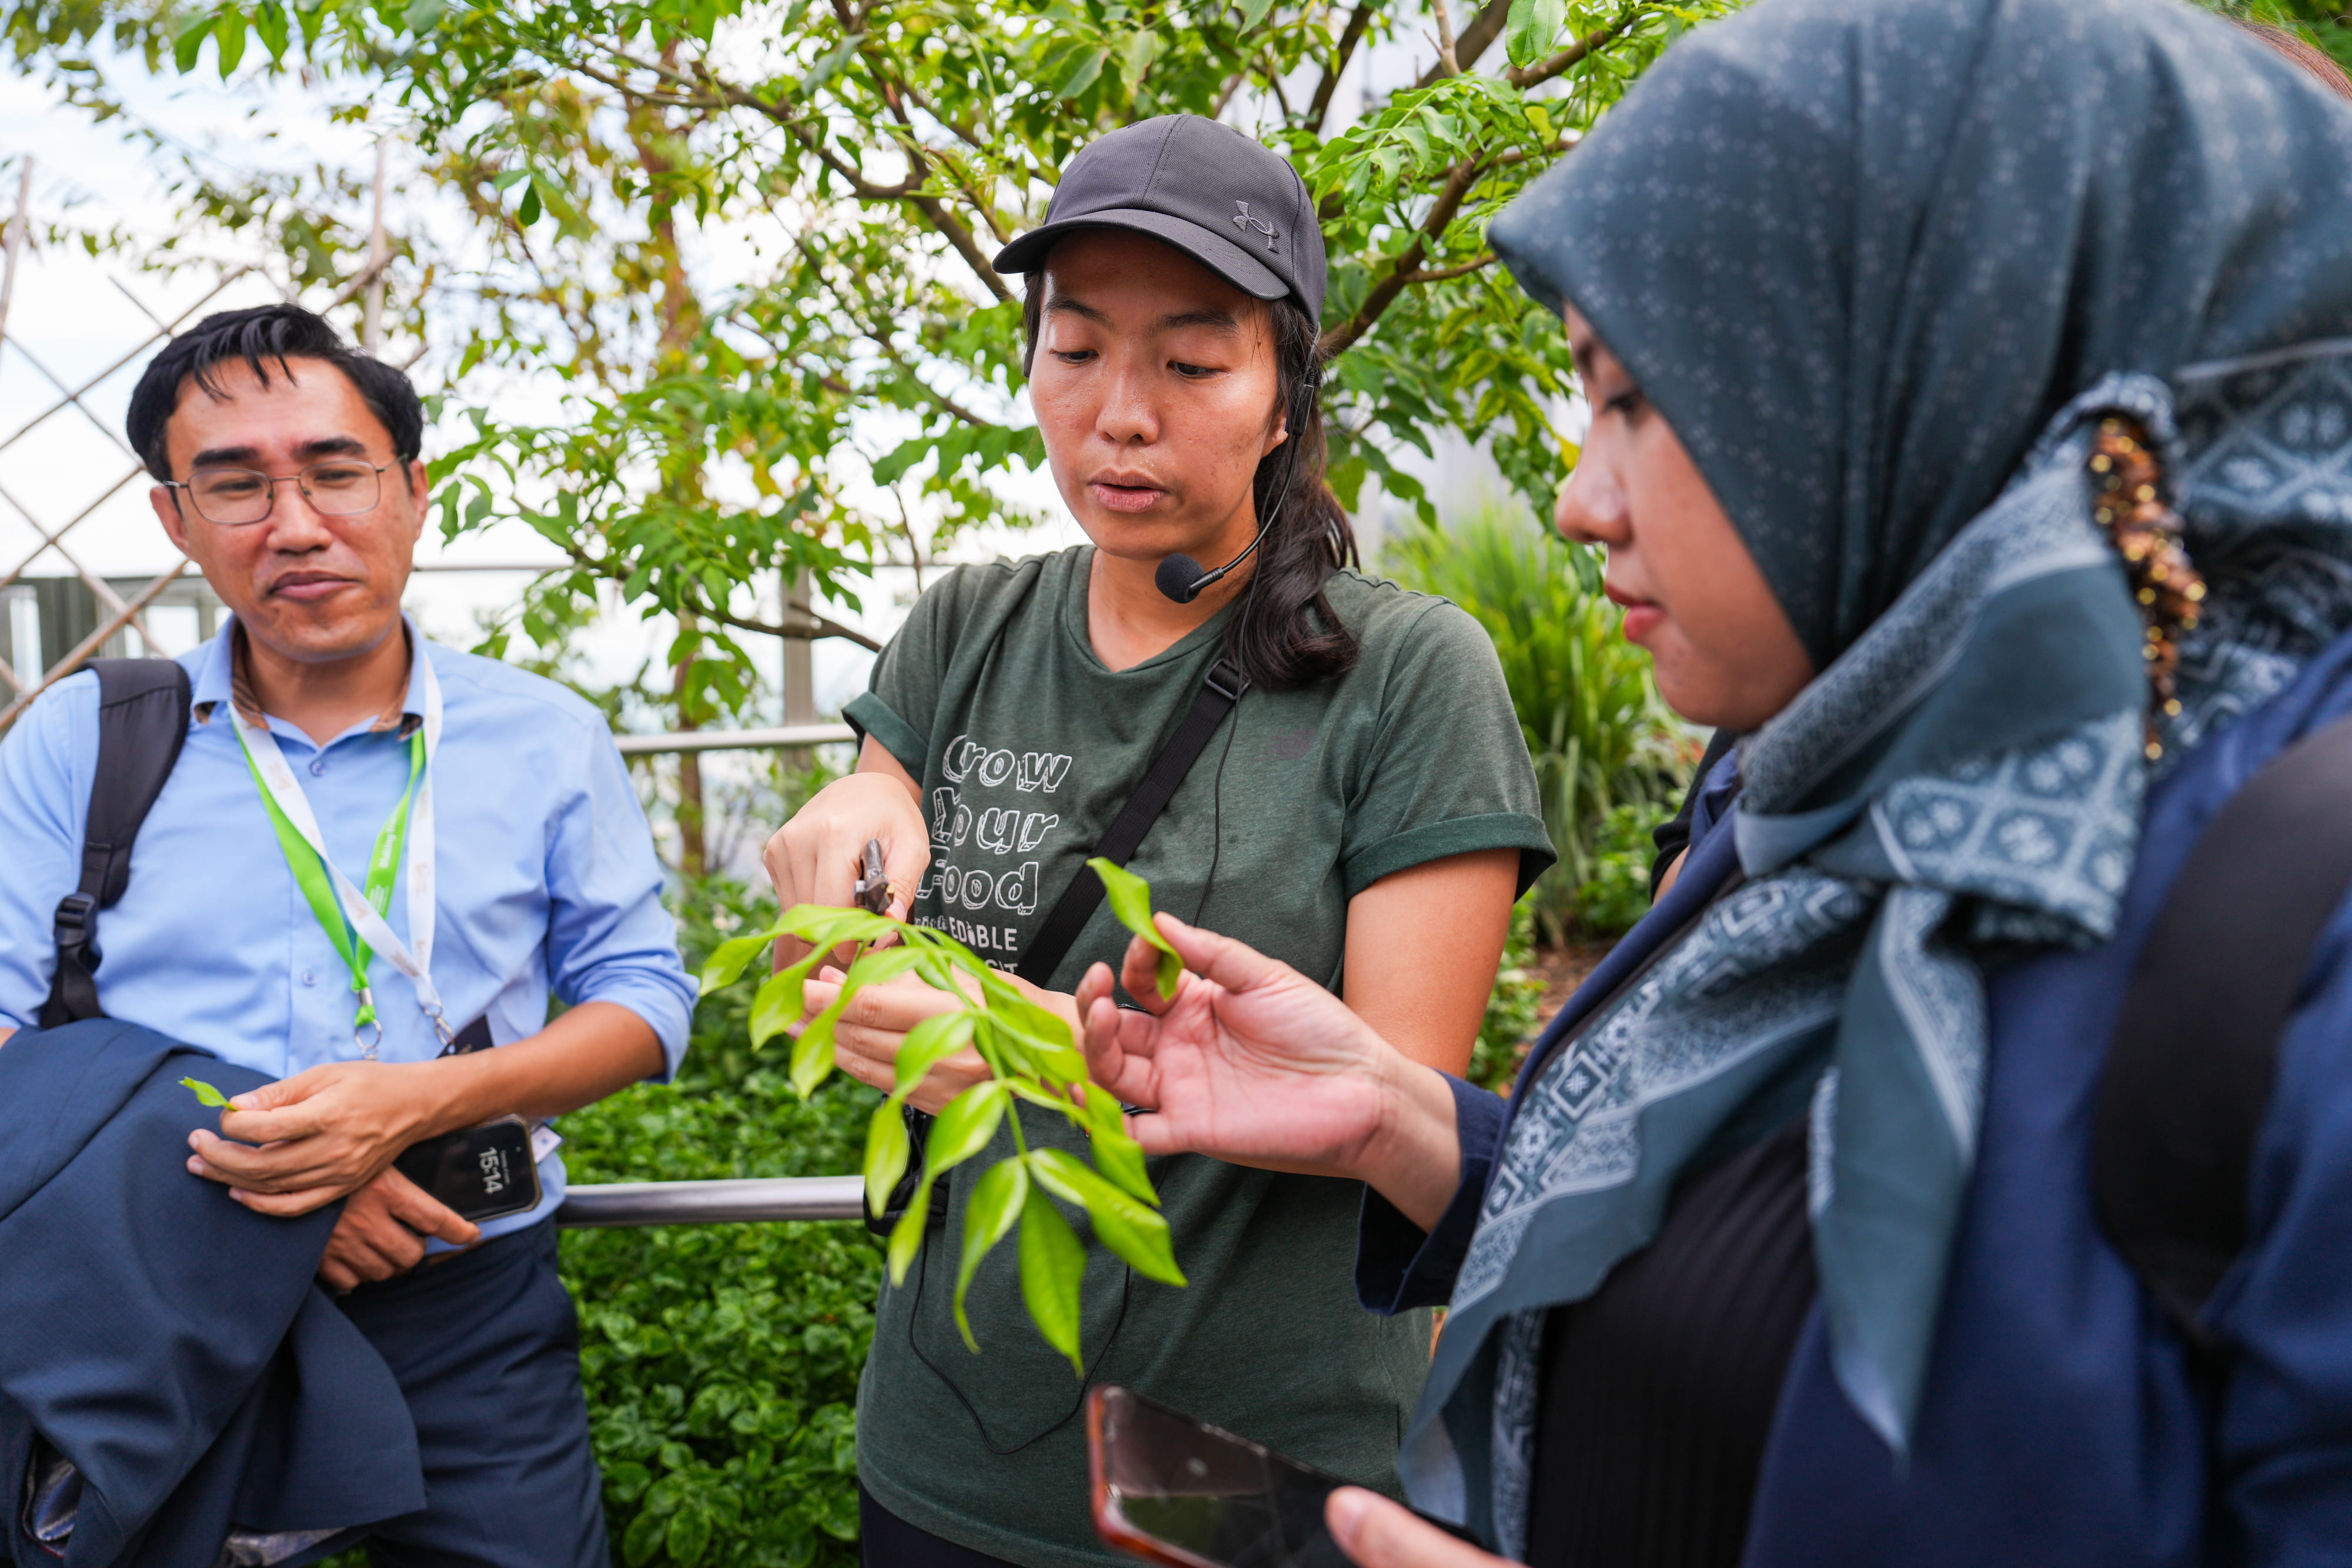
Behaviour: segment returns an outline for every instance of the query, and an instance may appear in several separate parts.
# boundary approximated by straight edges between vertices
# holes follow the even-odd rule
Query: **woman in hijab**
[[[1399,1459],[1410,1499],[1510,1559],[1623,1568],[2352,1561],[2352,908],[2336,911],[2287,1027],[2252,1176],[2251,1241],[2206,1308],[2195,1356],[2097,1225],[2091,1182],[2092,1105],[2134,962],[2204,823],[2273,758],[2352,708],[2352,113],[2258,42],[2187,7],[2139,0],[1768,0],[1678,43],[1582,147],[1496,223],[1492,240],[1522,284],[1564,314],[1594,420],[1559,522],[1609,550],[1609,588],[1685,716],[1743,733],[1728,786],[1702,798],[1681,877],[1537,1042],[1509,1104],[1407,1062],[1274,961],[1162,916],[1193,975],[1160,1016],[1113,1009],[1101,968],[1080,989],[1097,1079],[1131,1104],[1146,1150],[1193,1149],[1367,1180],[1358,1288],[1376,1311],[1451,1300],[1425,1394]],[[1494,1561],[1368,1493],[1339,1492],[1329,1517],[1342,1545],[1370,1568]],[[2265,919],[2260,906],[2211,910],[2214,929]]]

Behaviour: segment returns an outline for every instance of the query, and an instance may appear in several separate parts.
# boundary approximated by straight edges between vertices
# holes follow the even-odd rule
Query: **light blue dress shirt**
[[[444,690],[444,731],[432,764],[436,793],[436,914],[431,971],[453,1030],[485,1017],[497,1045],[530,1036],[545,1025],[551,994],[572,1005],[600,1000],[628,1008],[655,1029],[673,1074],[684,1052],[696,990],[677,953],[675,923],[658,898],[663,880],[641,804],[601,714],[560,685],[508,665],[426,643],[409,626],[412,647],[431,662]],[[238,741],[231,712],[231,632],[226,630],[186,655],[193,706],[184,749],[136,839],[126,894],[97,918],[97,988],[104,1010],[275,1077],[358,1057],[349,973],[294,881]],[[0,1024],[33,1027],[51,985],[54,909],[78,884],[80,845],[100,737],[96,674],[83,672],[52,687],[0,738]],[[409,746],[398,732],[361,723],[323,747],[275,717],[268,725],[312,807],[334,863],[357,877],[408,779]],[[371,969],[385,1061],[428,1061],[442,1049],[406,978],[382,955]],[[485,1223],[485,1238],[533,1225],[561,1202],[565,1176],[559,1150],[540,1163],[544,1198],[533,1211]],[[407,939],[405,887],[393,896],[386,918]],[[413,666],[406,711],[422,716],[422,672]]]

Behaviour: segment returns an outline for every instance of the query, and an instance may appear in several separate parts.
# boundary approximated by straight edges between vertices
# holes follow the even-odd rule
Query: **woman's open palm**
[[[1151,1012],[1120,1009],[1111,999],[1111,971],[1097,963],[1083,980],[1076,995],[1092,1076],[1127,1103],[1149,1108],[1129,1124],[1147,1154],[1197,1152],[1247,1164],[1339,1174],[1352,1168],[1380,1125],[1386,1081],[1403,1059],[1335,995],[1289,967],[1239,943],[1160,915],[1158,926],[1182,956],[1188,971],[1173,1001],[1162,1001],[1154,984],[1155,950],[1139,937],[1126,956],[1121,979]]]

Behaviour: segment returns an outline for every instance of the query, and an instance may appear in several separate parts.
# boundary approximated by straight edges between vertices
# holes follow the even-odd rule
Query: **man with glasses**
[[[420,402],[404,373],[352,350],[315,314],[280,305],[211,316],[154,359],[132,395],[127,434],[157,482],[150,495],[164,530],[235,614],[220,635],[184,657],[193,693],[184,749],[136,840],[127,892],[103,913],[95,987],[103,1010],[274,1077],[191,1137],[186,1168],[262,1215],[293,1216],[343,1204],[317,1273],[394,1373],[415,1423],[428,1507],[367,1531],[375,1563],[590,1566],[608,1560],[577,1360],[577,1318],[556,1272],[553,1220],[564,1177],[547,1118],[677,1069],[692,1006],[646,820],[604,719],[591,706],[545,679],[425,642],[400,608],[427,503]],[[97,680],[84,673],[46,693],[0,743],[0,1040],[36,1024],[53,986],[52,911],[76,887],[100,735]],[[470,1224],[392,1166],[411,1145],[510,1114],[531,1120],[542,1198],[527,1211]]]

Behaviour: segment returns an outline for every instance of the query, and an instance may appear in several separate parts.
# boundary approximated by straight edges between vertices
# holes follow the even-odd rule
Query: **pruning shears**
[[[883,849],[878,839],[868,839],[863,850],[863,875],[854,883],[853,894],[859,906],[870,914],[880,915],[888,914],[890,893],[885,871]]]

